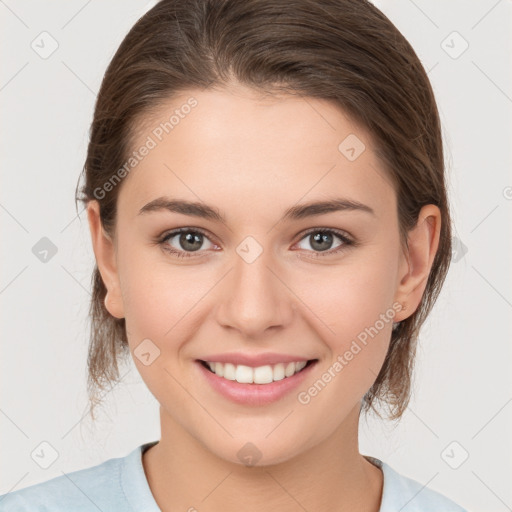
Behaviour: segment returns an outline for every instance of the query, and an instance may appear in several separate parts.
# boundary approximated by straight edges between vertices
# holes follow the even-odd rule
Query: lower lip
[[[240,383],[223,378],[210,371],[200,362],[195,361],[201,373],[215,390],[225,397],[238,404],[258,406],[266,405],[274,402],[280,399],[298,387],[310,373],[315,366],[317,361],[311,363],[301,371],[289,377],[266,384],[254,384]]]

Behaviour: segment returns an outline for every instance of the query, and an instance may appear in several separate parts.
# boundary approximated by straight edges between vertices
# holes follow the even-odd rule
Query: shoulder
[[[126,503],[122,475],[128,460],[136,456],[142,447],[138,447],[125,457],[113,458],[95,466],[61,475],[50,480],[15,491],[10,492],[0,496],[0,512],[55,512],[72,510],[78,512],[105,510],[113,511],[130,509],[124,506]]]
[[[405,512],[432,512],[436,511],[451,512],[467,512],[466,510],[442,494],[429,488],[425,485],[418,482],[399,473],[390,466],[376,458],[367,456],[366,458],[382,469],[383,473],[384,481],[380,512],[395,512],[398,510]]]

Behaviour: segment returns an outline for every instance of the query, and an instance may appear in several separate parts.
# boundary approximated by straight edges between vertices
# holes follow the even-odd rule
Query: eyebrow
[[[226,221],[218,209],[203,203],[171,199],[167,197],[160,197],[144,205],[140,210],[138,215],[159,211],[167,211],[206,219],[220,222],[226,225]],[[297,220],[338,211],[360,211],[375,215],[374,209],[358,201],[341,198],[336,198],[326,201],[312,202],[294,206],[285,211],[282,220]]]

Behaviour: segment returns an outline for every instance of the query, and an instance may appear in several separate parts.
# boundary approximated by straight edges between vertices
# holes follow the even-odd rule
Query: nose
[[[220,325],[227,328],[236,329],[243,336],[249,338],[256,338],[264,335],[267,330],[283,328],[290,324],[293,314],[293,295],[289,290],[282,276],[275,270],[270,257],[264,251],[256,260],[249,263],[235,253],[234,267],[224,281],[217,311],[217,319]]]

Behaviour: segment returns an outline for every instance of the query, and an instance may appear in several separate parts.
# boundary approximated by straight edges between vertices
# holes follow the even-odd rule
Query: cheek
[[[343,265],[333,266],[323,272],[316,272],[314,280],[301,279],[297,293],[315,316],[311,316],[315,331],[321,333],[326,356],[323,370],[335,375],[335,383],[330,389],[339,389],[353,398],[361,397],[372,385],[380,370],[388,349],[392,331],[392,326],[396,312],[392,307],[396,288],[396,261],[397,255],[391,247],[387,253],[381,246],[371,251],[362,252],[351,260],[346,260]],[[326,392],[324,399],[330,394]]]
[[[201,309],[201,301],[215,285],[215,276],[209,271],[198,266],[178,266],[166,263],[165,255],[160,253],[160,248],[154,248],[135,251],[120,250],[119,272],[122,277],[121,281],[122,297],[130,346],[134,345],[147,338],[155,341],[160,347],[171,346],[174,351],[179,347],[172,345],[173,340],[182,339],[178,336],[186,338],[185,329],[191,330],[190,322]]]
[[[364,256],[356,257],[338,266],[334,265],[315,272],[314,279],[309,278],[301,278],[297,284],[298,294],[304,301],[309,308],[317,314],[319,320],[331,329],[323,328],[322,332],[326,332],[343,346],[346,341],[355,337],[367,327],[373,326],[383,315],[387,315],[387,319],[393,319],[394,313],[392,306],[396,289],[396,274],[393,270],[396,266],[396,257],[392,254],[384,254],[380,253],[378,259],[370,253]],[[386,326],[391,327],[392,322],[386,322]]]
[[[315,330],[324,334],[322,338],[326,355],[316,375],[307,381],[296,396],[301,409],[308,412],[303,427],[319,424],[322,432],[327,435],[339,425],[353,407],[357,405],[375,381],[384,361],[389,345],[395,311],[392,307],[394,294],[394,273],[388,269],[393,263],[393,256],[370,262],[358,260],[358,264],[334,267],[329,272],[329,277],[316,275],[314,293],[307,294],[308,289],[312,291],[311,284],[303,283],[302,295],[310,308],[316,313]]]

